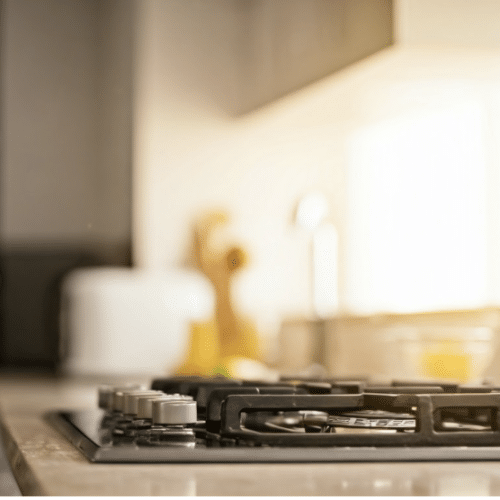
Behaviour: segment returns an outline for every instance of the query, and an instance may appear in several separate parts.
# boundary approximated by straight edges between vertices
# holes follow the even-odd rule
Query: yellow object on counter
[[[261,361],[261,354],[258,335],[256,329],[252,323],[239,317],[234,310],[231,293],[231,282],[235,272],[247,263],[247,253],[240,247],[221,248],[214,237],[215,230],[226,223],[228,218],[224,212],[211,212],[199,220],[194,229],[193,240],[193,261],[196,266],[210,281],[214,287],[216,298],[215,320],[205,323],[192,324],[187,357],[175,373],[179,375],[202,375],[207,376],[217,374],[229,377],[238,377],[242,365],[242,360],[253,360],[255,367],[265,368]],[[251,366],[246,362],[245,367]]]
[[[252,327],[251,323],[242,321],[241,320],[239,334],[231,338],[233,342],[227,342],[221,347],[220,336],[215,320],[202,323],[192,323],[186,359],[176,371],[176,375],[192,375],[205,376],[222,375],[229,378],[257,379],[264,375],[268,378],[269,371],[265,365],[258,361],[257,357],[259,352],[258,339],[256,332]]]
[[[269,368],[264,364],[258,361],[246,357],[238,356],[229,356],[221,359],[219,363],[214,369],[210,375],[221,375],[230,378],[249,380],[277,382],[279,379],[279,372],[276,371]]]
[[[435,348],[428,350],[422,354],[422,360],[421,365],[426,376],[438,379],[450,379],[457,380],[461,382],[467,382],[471,376],[471,368],[472,358],[471,354],[466,353],[459,347],[459,343],[451,341],[442,341]]]
[[[175,372],[179,375],[190,375],[207,376],[212,372],[214,367],[219,363],[220,355],[220,346],[216,322],[212,321],[200,323],[192,323],[189,342],[187,358]]]

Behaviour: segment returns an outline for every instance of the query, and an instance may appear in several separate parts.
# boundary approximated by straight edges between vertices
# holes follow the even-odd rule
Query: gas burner
[[[337,415],[330,415],[327,420],[327,425],[333,428],[339,427],[354,428],[387,429],[392,429],[402,431],[410,429],[413,430],[416,428],[416,416],[404,413],[394,413],[378,410],[361,410],[359,411],[347,412]]]
[[[470,387],[447,383],[427,383],[408,381],[396,381],[388,385],[376,385],[367,380],[306,380],[284,379],[276,383],[196,377],[174,377],[154,380],[149,388],[139,386],[99,387],[99,409],[81,412],[51,412],[48,418],[94,461],[156,462],[268,461],[407,460],[447,460],[500,458],[500,389],[490,385]]]

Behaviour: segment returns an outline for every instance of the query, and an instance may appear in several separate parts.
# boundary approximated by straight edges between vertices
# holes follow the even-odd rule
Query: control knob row
[[[124,391],[142,390],[146,390],[146,387],[140,384],[129,384],[121,386],[103,386],[99,387],[98,392],[98,404],[99,408],[110,411],[122,404],[120,400]]]
[[[191,396],[178,394],[166,394],[161,391],[151,390],[137,384],[132,384],[123,386],[104,386],[99,388],[99,407],[108,411],[113,411],[133,419],[151,420],[154,425],[186,425],[196,423],[197,419],[197,410],[196,403]]]

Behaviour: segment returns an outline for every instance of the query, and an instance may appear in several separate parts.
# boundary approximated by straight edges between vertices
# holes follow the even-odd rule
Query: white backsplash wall
[[[426,8],[442,18],[443,39],[432,37],[432,24],[426,23],[419,32],[420,17],[415,14],[419,1],[409,0],[396,1],[396,33],[398,44],[264,108],[238,119],[224,116],[216,102],[195,91],[204,79],[217,77],[229,83],[234,75],[227,71],[229,53],[200,50],[198,59],[193,59],[193,48],[210,46],[211,36],[194,18],[188,23],[180,10],[181,3],[145,0],[138,3],[134,114],[134,162],[133,231],[134,262],[141,267],[157,269],[182,264],[188,247],[191,223],[202,211],[214,207],[227,208],[233,220],[227,232],[228,238],[243,244],[250,254],[250,264],[235,283],[238,307],[256,319],[262,332],[273,338],[282,317],[309,314],[307,236],[292,224],[292,214],[298,199],[310,190],[322,190],[332,204],[329,219],[339,231],[339,304],[341,310],[364,309],[345,294],[347,286],[356,287],[354,270],[358,263],[348,249],[351,244],[363,245],[363,230],[354,235],[346,232],[347,210],[346,171],[351,161],[349,146],[359,132],[389,120],[410,117],[421,104],[422,81],[426,86],[424,107],[438,95],[447,95],[446,89],[464,81],[479,97],[491,119],[486,141],[488,167],[492,173],[498,165],[497,151],[490,147],[497,139],[498,96],[494,90],[500,80],[497,39],[482,32],[480,19],[493,17],[499,4],[484,0],[476,13],[478,24],[469,24],[468,38],[460,40],[461,19],[471,15],[469,8],[477,2],[425,2]],[[486,221],[491,227],[488,236],[496,246],[500,242],[494,221]],[[461,7],[462,17],[456,15],[447,23],[447,10]]]
[[[183,50],[191,56],[183,41],[194,36],[198,44],[211,43],[191,26],[172,27],[180,20],[170,2],[142,2],[137,59],[135,111],[134,260],[141,267],[161,268],[178,265],[186,258],[192,221],[205,210],[221,207],[229,211],[232,220],[227,232],[228,240],[240,243],[249,251],[249,266],[239,277],[236,288],[238,307],[256,320],[261,330],[275,333],[284,314],[308,314],[308,238],[300,229],[293,226],[293,212],[298,199],[310,190],[322,190],[331,201],[330,221],[338,223],[343,202],[342,145],[330,124],[302,123],[303,114],[288,116],[286,104],[283,109],[270,107],[238,119],[224,116],[200,95],[189,91],[218,67],[213,60],[184,62],[194,65],[187,80],[185,70],[176,80],[176,64],[182,60]]]

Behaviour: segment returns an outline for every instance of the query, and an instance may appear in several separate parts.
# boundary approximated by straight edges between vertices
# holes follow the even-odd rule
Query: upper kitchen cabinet
[[[392,43],[392,0],[235,0],[233,8],[237,9],[240,25],[240,35],[236,47],[240,81],[236,101],[231,104],[232,112],[239,113],[254,109],[376,52]]]
[[[391,44],[393,39],[393,0],[171,0],[167,2],[140,4],[139,29],[140,38],[147,39],[157,30],[157,39],[161,41],[161,52],[157,46],[156,60],[169,69],[164,76],[165,85],[169,85],[175,80],[174,92],[179,93],[179,97],[203,105],[208,104],[231,116],[240,115],[266,104],[367,56]]]
[[[257,108],[365,57],[391,44],[393,39],[392,0],[215,0],[208,2],[194,0],[186,2],[175,1],[168,6],[171,30],[165,36],[183,41],[180,53],[173,56],[180,58],[177,67],[190,84],[197,82],[193,91],[207,99],[230,115],[239,115]]]

